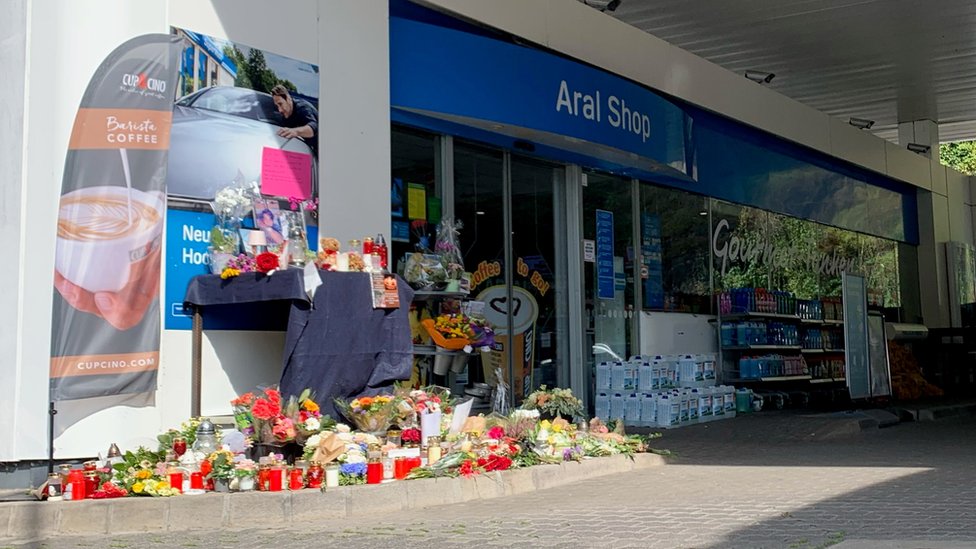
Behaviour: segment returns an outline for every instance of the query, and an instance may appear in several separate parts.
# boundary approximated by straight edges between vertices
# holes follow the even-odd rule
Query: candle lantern
[[[196,453],[198,452],[207,456],[219,449],[219,447],[216,436],[216,430],[212,421],[208,418],[203,418],[196,430],[196,438],[192,446],[192,450]]]

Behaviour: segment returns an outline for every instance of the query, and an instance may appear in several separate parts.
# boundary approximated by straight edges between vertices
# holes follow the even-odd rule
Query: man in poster
[[[283,138],[302,138],[317,157],[317,146],[318,126],[316,110],[303,101],[294,99],[288,90],[283,85],[279,84],[273,87],[271,91],[275,105],[284,119],[282,128],[276,133]]]

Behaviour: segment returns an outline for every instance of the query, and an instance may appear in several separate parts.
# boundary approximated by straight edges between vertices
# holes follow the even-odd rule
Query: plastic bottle
[[[714,387],[705,387],[699,390],[699,422],[707,422],[713,420],[712,396],[714,391]]]
[[[623,391],[634,391],[637,389],[638,377],[638,363],[632,359],[631,360],[624,362],[624,376]]]
[[[700,396],[699,389],[694,388],[687,392],[688,398],[688,419],[689,423],[698,423],[700,418]]]
[[[696,363],[692,355],[682,355],[679,360],[678,365],[678,385],[681,387],[690,387],[694,386],[695,377]]]
[[[656,427],[657,425],[656,415],[657,403],[657,396],[653,394],[643,394],[641,400],[641,409],[640,414],[642,426],[651,427]]]
[[[654,378],[655,374],[650,361],[648,360],[641,360],[637,365],[637,391],[643,393],[648,393],[654,390]]]
[[[613,393],[610,398],[610,402],[609,419],[612,420],[621,419],[625,417],[625,398],[623,394],[619,393]]]
[[[624,420],[626,425],[637,426],[641,425],[641,416],[640,395],[637,393],[632,393],[626,397],[624,415]]]
[[[658,396],[656,404],[656,426],[659,428],[668,428],[672,427],[672,414],[673,410],[672,405],[672,401],[668,394],[663,393]]]
[[[678,401],[679,409],[679,424],[687,424],[689,421],[689,397],[687,392],[681,391],[676,393],[675,392],[675,397]]]
[[[735,324],[736,332],[736,339],[735,346],[745,347],[749,345],[749,338],[748,323],[744,322],[739,322]]]
[[[716,378],[716,364],[717,362],[715,354],[704,354],[703,357],[703,385],[707,386],[714,385]]]
[[[712,419],[723,419],[725,414],[724,399],[724,385],[713,388],[712,399]]]
[[[735,410],[737,414],[746,413],[750,413],[752,410],[752,391],[745,388],[740,388],[735,391]]]
[[[721,323],[721,342],[723,347],[729,347],[734,346],[734,330],[733,326],[731,322],[726,321]]]
[[[626,372],[624,363],[620,362],[613,362],[610,367],[611,373],[611,385],[610,387],[612,391],[623,391],[625,386],[625,376]]]
[[[595,416],[606,422],[610,420],[610,395],[604,392],[598,392],[595,401]]]
[[[611,389],[611,364],[608,362],[601,362],[596,365],[596,384],[595,388],[597,392],[603,391],[607,391]]]
[[[736,416],[735,397],[735,389],[731,386],[725,386],[723,393],[723,401],[725,412],[725,417],[731,418]]]

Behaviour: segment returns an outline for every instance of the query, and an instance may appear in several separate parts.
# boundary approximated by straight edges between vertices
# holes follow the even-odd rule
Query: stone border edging
[[[165,498],[135,497],[75,502],[21,502],[0,504],[0,530],[3,540],[27,541],[59,535],[103,535],[190,530],[218,526],[234,528],[271,524],[282,525],[368,514],[385,513],[508,496],[555,487],[586,479],[664,465],[665,461],[660,455],[634,454],[633,459],[620,455],[482,474],[472,478],[431,478],[375,485],[345,486],[322,493],[316,490],[214,494]]]

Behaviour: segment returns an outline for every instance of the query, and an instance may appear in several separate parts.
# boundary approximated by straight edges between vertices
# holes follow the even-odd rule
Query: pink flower
[[[495,426],[488,430],[487,434],[489,439],[493,439],[498,440],[502,439],[505,435],[504,430],[501,426]]]
[[[296,434],[296,430],[293,421],[289,418],[280,418],[275,421],[273,429],[273,433],[276,439],[283,441],[287,441],[295,438]]]

